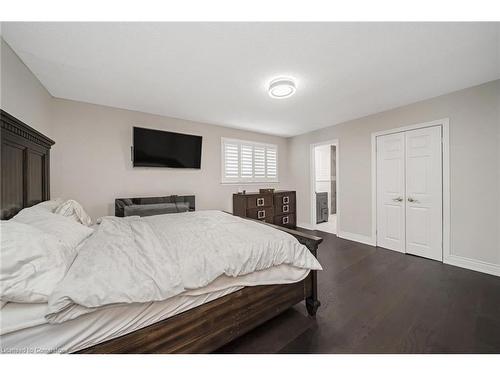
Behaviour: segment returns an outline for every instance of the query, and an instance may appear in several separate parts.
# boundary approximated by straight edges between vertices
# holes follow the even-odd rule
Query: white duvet
[[[50,323],[57,323],[72,319],[106,305],[164,300],[186,291],[205,287],[221,275],[234,277],[284,264],[304,269],[320,270],[321,266],[313,255],[291,235],[267,226],[217,211],[193,212],[153,216],[141,218],[137,217],[122,218],[105,217],[94,234],[79,249],[78,255],[64,278],[58,285],[50,297],[47,318]]]

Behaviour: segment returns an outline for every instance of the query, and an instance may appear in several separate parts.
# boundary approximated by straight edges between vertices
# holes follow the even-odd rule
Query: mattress
[[[206,287],[188,291],[166,300],[157,302],[124,304],[102,307],[97,310],[74,319],[58,324],[49,324],[44,318],[47,308],[47,304],[25,304],[9,303],[0,310],[0,349],[2,353],[63,353],[74,352],[127,334],[234,292],[247,286],[294,283],[303,280],[310,271],[287,265],[281,265],[246,275],[237,277],[221,276]]]

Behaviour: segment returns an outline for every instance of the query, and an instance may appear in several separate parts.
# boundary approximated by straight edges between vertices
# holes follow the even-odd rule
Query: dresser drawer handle
[[[283,204],[289,204],[289,198],[288,196],[284,196],[282,200],[283,202]]]
[[[290,217],[286,216],[282,218],[282,224],[288,224],[289,222],[289,218]]]
[[[265,210],[259,210],[261,211],[257,211],[257,215],[258,219],[262,219],[265,218]]]
[[[289,212],[289,205],[284,205],[283,208],[283,212]]]
[[[265,202],[264,198],[257,198],[257,206],[264,206]]]

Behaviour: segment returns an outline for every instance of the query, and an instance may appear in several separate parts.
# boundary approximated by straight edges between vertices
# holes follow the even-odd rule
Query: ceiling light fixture
[[[281,78],[276,78],[272,80],[269,84],[268,92],[271,97],[277,99],[282,99],[287,98],[293,95],[296,90],[296,86],[294,81],[292,78],[280,77]]]

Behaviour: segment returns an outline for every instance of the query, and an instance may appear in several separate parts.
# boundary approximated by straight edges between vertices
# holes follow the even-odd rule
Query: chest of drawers
[[[233,194],[233,214],[242,217],[248,217],[253,219],[262,220],[274,224],[289,227],[296,227],[296,195],[295,191],[276,191],[273,193],[257,193]]]

